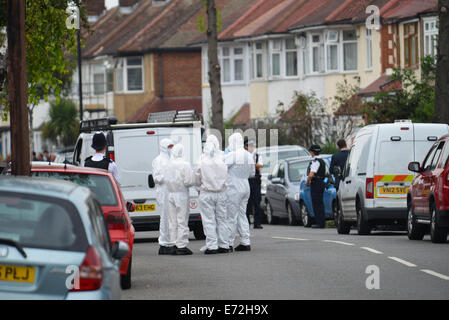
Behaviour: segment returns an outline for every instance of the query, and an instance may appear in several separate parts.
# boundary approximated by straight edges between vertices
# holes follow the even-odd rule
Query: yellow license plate
[[[0,281],[24,282],[30,283],[34,283],[35,273],[35,267],[22,266],[0,265]]]
[[[380,187],[379,190],[379,194],[407,194],[408,190],[408,187]]]
[[[156,211],[156,205],[154,204],[144,204],[142,205],[136,205],[135,207],[135,211],[138,212],[152,211]]]

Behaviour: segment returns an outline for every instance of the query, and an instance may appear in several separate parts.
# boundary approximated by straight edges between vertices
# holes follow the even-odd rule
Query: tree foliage
[[[54,95],[58,100],[61,95],[65,84],[69,83],[74,69],[74,62],[69,59],[69,55],[76,56],[77,30],[68,28],[66,22],[69,16],[66,10],[70,2],[80,7],[80,24],[87,29],[87,13],[82,0],[26,0],[26,15],[25,22],[26,26],[27,70],[28,92],[28,100],[30,104],[38,104],[41,99],[48,101],[49,95]],[[4,69],[0,71],[0,114],[6,117],[8,110],[7,88],[6,77],[1,75],[6,73]],[[0,30],[5,30],[6,22],[6,0],[0,0]],[[0,60],[5,60],[5,53],[0,52]]]
[[[60,101],[50,103],[50,108],[49,112],[50,120],[43,125],[42,130],[43,139],[48,139],[58,144],[62,144],[64,146],[70,146],[75,143],[79,133],[79,123],[77,119],[78,113],[76,105],[71,100],[65,99],[60,99]]]
[[[435,100],[435,78],[436,66],[434,58],[427,56],[421,60],[421,77],[419,78],[415,70],[395,68],[391,80],[401,84],[401,88],[396,86],[390,90],[383,92],[379,92],[375,97],[374,102],[367,103],[363,110],[366,114],[369,123],[388,123],[398,119],[410,119],[414,122],[431,122],[434,114]]]

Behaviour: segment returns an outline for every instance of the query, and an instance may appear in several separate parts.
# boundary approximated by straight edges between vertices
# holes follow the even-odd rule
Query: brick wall
[[[395,24],[387,24],[382,26],[381,33],[381,56],[382,70],[382,74],[384,74],[388,68],[392,68],[400,66],[400,50],[398,41],[398,26]]]
[[[184,97],[201,96],[201,52],[180,52],[156,54],[154,56],[154,70],[155,74],[154,78],[155,86],[155,95],[159,96],[160,91],[159,64],[159,60],[161,56],[162,62],[163,86],[163,93],[164,97]]]

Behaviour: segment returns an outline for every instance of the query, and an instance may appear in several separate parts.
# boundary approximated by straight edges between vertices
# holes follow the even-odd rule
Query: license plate
[[[0,265],[0,281],[22,282],[33,283],[35,276],[35,267],[21,266]]]
[[[380,187],[379,190],[379,194],[407,194],[408,190],[408,187]]]
[[[136,205],[135,207],[135,211],[138,212],[155,211],[156,211],[156,205],[154,204],[143,204],[141,205]]]

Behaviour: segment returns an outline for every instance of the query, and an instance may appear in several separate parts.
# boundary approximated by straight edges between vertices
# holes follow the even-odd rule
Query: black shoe
[[[216,249],[205,249],[207,250],[203,253],[208,254],[217,254],[218,252],[218,250]]]
[[[248,246],[244,245],[241,244],[235,248],[235,251],[250,251],[251,249],[250,245],[246,245]]]
[[[177,248],[175,252],[175,255],[191,255],[194,253],[191,250],[186,247],[184,248]]]
[[[219,247],[217,251],[217,253],[229,253],[230,251],[230,249],[223,248]]]
[[[172,255],[175,250],[176,252],[176,247],[174,246],[169,247],[165,246],[160,246],[160,248],[158,254],[161,255]]]
[[[252,228],[257,229],[262,229],[264,228],[260,225],[256,225]]]

